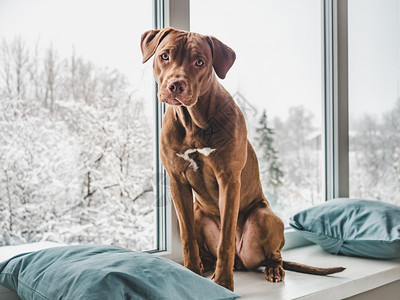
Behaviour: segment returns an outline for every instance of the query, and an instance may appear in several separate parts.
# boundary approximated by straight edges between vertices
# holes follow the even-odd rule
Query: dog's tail
[[[283,268],[286,270],[293,271],[310,274],[319,275],[327,275],[336,273],[344,271],[347,268],[340,267],[326,268],[322,268],[310,266],[298,263],[286,261],[283,261]]]

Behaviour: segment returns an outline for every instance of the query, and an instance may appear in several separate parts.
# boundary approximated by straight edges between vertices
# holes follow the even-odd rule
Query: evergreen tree
[[[278,158],[278,153],[274,146],[274,138],[275,132],[268,125],[266,111],[264,110],[262,115],[259,121],[259,125],[256,129],[257,136],[256,137],[257,145],[261,154],[260,160],[260,165],[267,166],[261,171],[267,173],[268,185],[271,185],[275,190],[278,186],[282,184],[282,179],[284,175],[282,170],[282,166]]]

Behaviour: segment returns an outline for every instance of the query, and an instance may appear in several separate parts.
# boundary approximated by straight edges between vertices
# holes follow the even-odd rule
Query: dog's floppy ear
[[[215,71],[219,78],[224,79],[227,73],[233,64],[236,58],[236,54],[231,48],[224,44],[215,37],[209,36],[207,39],[210,45],[212,50],[213,60],[213,66]]]
[[[162,40],[166,36],[172,31],[175,30],[171,27],[169,27],[159,30],[150,30],[141,35],[141,49],[143,57],[143,59],[142,63],[144,63],[151,58],[151,57],[155,52],[158,46]]]

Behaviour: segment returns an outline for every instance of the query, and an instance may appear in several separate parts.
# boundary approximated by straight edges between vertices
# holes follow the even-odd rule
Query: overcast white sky
[[[290,106],[304,104],[316,117],[316,123],[320,120],[321,108],[321,0],[251,0],[247,1],[231,0],[191,0],[191,26],[193,31],[214,35],[233,48],[237,54],[237,61],[223,83],[232,93],[239,89],[243,95],[260,109],[266,108],[270,114],[285,117]],[[77,53],[99,65],[117,68],[131,79],[133,85],[141,90],[139,94],[151,102],[153,93],[152,86],[151,63],[142,66],[139,44],[141,34],[152,27],[152,0],[0,0],[0,37],[9,39],[15,36],[20,36],[32,45],[39,39],[42,46],[52,43],[62,57],[70,55],[73,44]],[[391,108],[399,93],[400,47],[400,0],[349,0],[350,114],[358,116],[366,112],[378,114]],[[145,78],[140,77],[145,70]]]
[[[149,100],[148,111],[152,112],[153,98],[153,81],[151,64],[142,65],[140,46],[140,38],[142,33],[152,28],[153,24],[152,17],[152,0],[146,0],[24,0],[0,0],[0,39],[5,38],[9,40],[16,36],[21,36],[32,48],[39,39],[40,45],[47,47],[51,43],[58,52],[60,58],[64,58],[71,54],[74,47],[77,54],[82,56],[98,65],[117,69],[130,78],[134,89],[140,88],[139,94]],[[144,70],[145,77],[141,78]]]
[[[55,48],[60,52],[60,56],[71,54],[73,44],[77,53],[98,64],[117,68],[132,78],[136,77],[138,66],[141,67],[140,37],[145,30],[151,29],[153,23],[151,11],[153,2],[149,0],[142,1],[128,0],[0,0],[0,37],[11,38],[18,35],[33,45],[39,38],[41,44],[46,46],[52,42]]]

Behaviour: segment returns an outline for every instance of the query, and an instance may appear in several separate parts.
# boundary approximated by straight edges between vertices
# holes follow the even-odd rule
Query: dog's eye
[[[162,61],[163,60],[167,60],[165,61],[169,60],[169,55],[166,53],[165,53],[161,54]]]
[[[196,66],[199,67],[203,66],[204,64],[204,60],[200,59],[197,59],[195,63]]]

